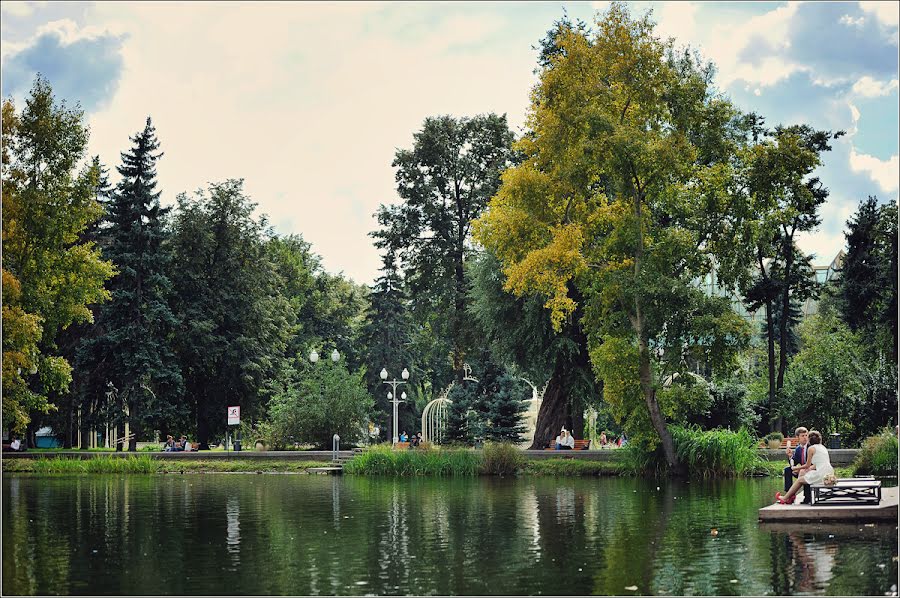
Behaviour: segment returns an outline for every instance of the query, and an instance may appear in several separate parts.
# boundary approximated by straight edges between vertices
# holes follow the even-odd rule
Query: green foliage
[[[736,430],[742,427],[754,430],[759,421],[759,417],[755,412],[747,385],[741,381],[729,378],[719,378],[709,385],[710,402],[708,408],[703,412],[689,414],[688,422],[699,425],[703,428],[708,429],[718,427]]]
[[[131,138],[133,149],[123,153],[118,171],[122,178],[108,204],[107,224],[98,234],[104,257],[112,261],[120,273],[109,282],[112,300],[100,308],[96,323],[98,334],[86,336],[81,343],[79,365],[86,372],[102,371],[102,379],[92,383],[111,386],[116,399],[112,405],[107,405],[107,415],[124,430],[124,421],[128,421],[136,437],[130,444],[133,451],[136,439],[142,439],[145,430],[158,429],[184,415],[186,410],[180,400],[183,389],[181,373],[172,345],[172,336],[179,325],[170,307],[172,288],[168,275],[172,255],[166,246],[168,234],[164,227],[170,208],[161,208],[156,187],[156,164],[161,155],[154,128],[148,116],[144,129]]]
[[[480,472],[483,457],[475,451],[464,449],[417,449],[393,450],[390,445],[380,445],[370,448],[344,465],[344,473],[362,475],[413,476],[425,475],[434,476],[474,476]]]
[[[297,360],[293,371],[288,373],[282,386],[276,391],[269,404],[269,414],[272,425],[273,446],[281,446],[290,442],[311,443],[323,448],[331,448],[334,433],[339,434],[341,444],[346,446],[358,443],[366,435],[370,412],[374,403],[365,386],[362,370],[350,374],[343,363],[335,363],[326,358],[315,364]]]
[[[617,419],[640,417],[658,434],[670,460],[677,458],[655,395],[663,379],[677,371],[688,371],[686,361],[704,359],[728,363],[749,337],[745,323],[732,312],[727,301],[706,297],[693,282],[710,271],[714,259],[732,247],[730,232],[719,224],[731,211],[732,160],[744,141],[738,111],[711,88],[712,69],[690,52],[679,53],[655,35],[650,17],[632,18],[624,4],[614,2],[592,32],[564,26],[553,35],[554,58],[540,73],[527,123],[532,130],[515,145],[524,160],[504,172],[502,185],[485,214],[475,224],[475,238],[502,260],[506,291],[543,297],[556,331],[584,303],[582,323],[588,335],[592,366],[604,385],[604,398],[617,406]],[[665,366],[654,372],[650,360],[664,346]]]
[[[480,431],[475,424],[481,419],[477,415],[477,410],[479,406],[477,382],[463,381],[462,383],[454,384],[446,397],[452,402],[448,407],[447,414],[447,442],[457,442],[471,446],[474,442],[476,434]]]
[[[784,435],[781,432],[775,431],[768,433],[764,438],[767,442],[768,441],[772,440],[780,442],[784,439]]]
[[[181,193],[172,224],[173,268],[170,275],[175,290],[173,308],[181,325],[177,336],[176,351],[184,378],[185,390],[196,416],[198,441],[205,449],[210,437],[224,433],[226,406],[241,405],[243,417],[258,418],[266,392],[266,382],[273,380],[281,370],[288,336],[292,329],[290,305],[280,292],[283,282],[266,249],[266,240],[271,237],[265,218],[253,219],[255,204],[243,193],[243,180],[229,180],[222,183],[212,183],[208,191],[198,191],[193,199]]]
[[[510,444],[503,443],[488,442],[484,444],[482,454],[481,473],[489,475],[514,475],[523,467],[525,460],[523,453],[516,447]]]
[[[374,423],[378,425],[384,439],[389,439],[392,432],[392,404],[387,398],[387,387],[379,377],[382,367],[395,377],[405,368],[412,367],[418,360],[413,359],[413,353],[410,348],[413,330],[405,289],[397,268],[395,255],[390,251],[385,251],[381,274],[371,289],[370,302],[361,336],[366,349],[365,362],[368,366],[366,381],[369,391],[375,399]],[[415,410],[415,400],[398,405],[398,424],[401,432],[410,421],[403,416]]]
[[[832,313],[821,310],[819,314],[806,318],[800,327],[801,349],[791,362],[779,403],[779,412],[784,418],[789,427],[803,425],[810,429],[817,429],[826,434],[839,433],[851,441],[860,432],[854,419],[857,402],[863,390],[862,379],[863,365],[859,341],[855,334]]]
[[[35,460],[33,471],[39,473],[156,473],[162,470],[162,463],[148,455],[132,456],[124,457],[95,457],[88,459],[74,459],[59,457],[49,459],[43,458]]]
[[[523,472],[530,475],[562,476],[617,475],[621,469],[614,463],[573,459],[552,458],[554,459],[531,459],[526,461]]]
[[[504,116],[489,114],[457,119],[450,116],[427,118],[415,136],[412,149],[399,149],[392,164],[396,169],[397,190],[404,203],[393,206],[381,206],[377,214],[380,230],[373,233],[377,247],[399,257],[412,302],[412,311],[415,323],[431,336],[434,352],[429,355],[429,363],[417,364],[440,387],[448,380],[438,376],[445,371],[449,348],[453,370],[460,374],[471,329],[466,311],[468,282],[465,272],[465,263],[471,250],[470,222],[481,214],[500,182],[500,172],[511,162],[513,135]]]
[[[525,431],[525,427],[522,417],[528,406],[527,402],[531,397],[531,388],[521,379],[504,373],[494,380],[483,385],[485,412],[487,423],[485,431],[485,439],[497,442],[521,442],[521,436]]]
[[[861,450],[853,464],[854,474],[862,474],[892,476],[896,476],[898,472],[898,452],[900,448],[895,430],[886,427],[880,433],[866,438],[862,444]]]
[[[898,209],[895,200],[878,206],[877,197],[871,197],[861,202],[856,212],[847,223],[846,237],[847,251],[842,263],[837,284],[839,289],[841,310],[843,318],[854,332],[861,332],[866,347],[873,353],[881,352],[896,363],[897,357],[897,290],[898,280],[897,265]]]
[[[734,432],[729,430],[717,429],[704,431],[697,427],[671,426],[672,434],[679,460],[687,469],[689,476],[720,477],[750,475],[763,470],[765,465],[756,448],[757,439],[744,429]],[[648,473],[663,474],[668,469],[665,457],[660,448],[652,448],[646,443],[631,441],[624,449],[626,457],[622,465],[624,470],[633,473],[644,474]]]
[[[89,305],[110,297],[103,285],[114,273],[113,265],[103,260],[93,243],[83,241],[79,236],[98,220],[103,212],[96,193],[101,173],[96,165],[87,165],[75,172],[84,157],[89,137],[82,110],[68,108],[64,101],[57,103],[48,80],[37,76],[22,112],[17,115],[11,101],[3,101],[2,177],[3,279],[3,421],[7,428],[22,432],[31,419],[31,413],[46,413],[55,407],[49,400],[50,394],[67,392],[71,378],[71,368],[67,360],[57,354],[57,338],[60,331],[72,324],[93,320]]]

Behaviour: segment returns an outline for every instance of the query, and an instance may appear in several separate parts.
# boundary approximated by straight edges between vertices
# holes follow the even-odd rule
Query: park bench
[[[410,444],[409,442],[397,442],[394,446],[395,449],[408,449]]]
[[[783,450],[787,448],[787,443],[790,442],[791,444],[791,449],[796,448],[799,442],[799,437],[787,437],[782,439],[780,446],[780,449]],[[768,448],[768,442],[764,439],[759,443],[759,448]]]
[[[872,477],[858,477],[856,478],[838,478],[835,484],[831,486],[823,484],[810,485],[812,492],[812,504],[838,505],[881,504],[881,481],[876,480]]]
[[[590,439],[580,439],[582,440],[575,439],[575,445],[573,450],[587,450],[590,445]],[[552,440],[548,446],[545,450],[556,450],[555,445],[555,440]]]

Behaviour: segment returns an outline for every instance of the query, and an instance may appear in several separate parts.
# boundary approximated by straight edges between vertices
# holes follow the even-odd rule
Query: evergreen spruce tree
[[[526,430],[522,414],[527,410],[527,401],[531,396],[531,388],[522,380],[507,373],[503,373],[484,389],[485,395],[484,400],[487,411],[486,415],[488,422],[485,436],[488,441],[521,443],[521,436]]]
[[[477,383],[465,380],[460,383],[454,383],[447,396],[451,403],[448,407],[447,431],[446,436],[447,441],[468,444],[473,443],[476,431],[473,425],[478,418],[478,410]]]
[[[101,309],[102,337],[96,339],[95,358],[103,360],[107,381],[112,383],[117,404],[110,406],[118,424],[120,437],[124,435],[124,422],[128,422],[134,435],[129,444],[129,450],[135,450],[135,441],[155,426],[163,428],[179,412],[182,378],[171,344],[177,322],[170,305],[172,286],[167,274],[170,257],[164,245],[166,234],[164,220],[169,209],[159,206],[160,192],[156,191],[156,162],[162,155],[152,122],[148,116],[145,128],[131,139],[134,145],[130,151],[121,154],[122,163],[117,169],[122,178],[108,203],[107,226],[102,232],[104,257],[113,261],[119,273],[111,282],[112,300]]]
[[[369,391],[375,399],[375,422],[381,429],[383,438],[388,438],[391,433],[392,406],[387,397],[387,389],[379,377],[380,369],[385,368],[396,377],[405,368],[413,368],[410,344],[412,326],[402,279],[398,271],[394,252],[389,250],[383,256],[381,274],[371,288],[370,305],[362,335],[367,351],[365,362],[368,367],[366,382]],[[398,406],[398,419],[405,423],[411,419],[409,412],[415,410],[414,401],[408,400]]]

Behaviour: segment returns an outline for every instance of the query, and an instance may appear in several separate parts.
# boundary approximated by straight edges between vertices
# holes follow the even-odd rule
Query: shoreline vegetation
[[[428,451],[424,454],[411,451],[392,451],[380,449],[367,452],[344,464],[344,474],[392,477],[412,477],[427,476],[436,477],[492,475],[508,475],[566,477],[592,476],[665,477],[664,472],[638,472],[628,467],[627,463],[587,460],[572,458],[530,459],[523,455],[504,454],[499,457],[488,457],[470,450],[458,449]],[[2,473],[47,475],[60,474],[90,475],[95,474],[171,474],[206,473],[309,474],[309,469],[334,466],[329,462],[267,459],[263,461],[231,459],[157,460],[145,454],[122,458],[100,457],[84,460],[56,456],[33,459],[2,459]],[[766,462],[751,472],[735,476],[708,475],[704,477],[778,477],[782,475],[783,462]],[[856,470],[851,466],[835,468],[839,477],[853,476]]]

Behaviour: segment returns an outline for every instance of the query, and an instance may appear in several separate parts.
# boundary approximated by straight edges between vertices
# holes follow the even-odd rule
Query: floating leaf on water
[[[730,583],[736,583],[739,581],[736,579],[732,579],[731,578]]]
[[[635,585],[631,586],[628,586],[623,589],[630,591],[635,591],[639,588]]]

